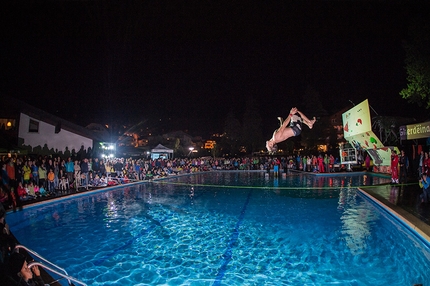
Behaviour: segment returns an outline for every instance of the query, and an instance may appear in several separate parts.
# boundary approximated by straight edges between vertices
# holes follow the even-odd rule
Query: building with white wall
[[[93,139],[88,136],[77,134],[75,130],[68,128],[61,121],[61,128],[58,124],[54,125],[24,113],[20,113],[18,135],[22,146],[47,148],[53,150],[57,153],[59,152],[63,153],[68,150],[70,151],[74,150],[77,152],[81,149],[88,150],[89,148],[93,148]]]
[[[93,133],[85,128],[34,107],[15,99],[2,97],[0,100],[0,117],[1,135],[7,138],[9,145],[24,149],[31,153],[50,154],[48,153],[71,154],[75,154],[81,151],[87,152],[93,149],[95,137]]]

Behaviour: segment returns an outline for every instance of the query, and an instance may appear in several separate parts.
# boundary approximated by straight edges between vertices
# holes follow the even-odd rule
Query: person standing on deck
[[[408,174],[409,162],[408,158],[405,154],[405,150],[401,150],[401,154],[399,158],[399,163],[400,167],[399,172],[400,170],[400,183],[406,183]]]
[[[331,154],[330,153],[329,160],[329,168],[330,166],[329,172],[334,172],[334,167],[335,159],[333,155]]]
[[[83,179],[81,182],[82,186],[88,189],[89,176],[89,172],[90,170],[88,158],[84,158],[80,165],[81,171],[81,178]]]
[[[52,168],[48,171],[50,172],[47,174],[48,185],[47,183],[48,188],[48,192],[51,194],[55,192],[55,183],[54,183],[56,176]]]
[[[365,162],[366,171],[370,171],[370,165],[371,161],[370,156],[371,155],[367,154],[366,153]]]
[[[46,181],[47,171],[46,167],[45,162],[43,159],[38,169],[38,175],[39,181],[38,185],[39,187],[42,186],[45,188],[46,188]]]
[[[399,157],[394,149],[391,152],[391,173],[392,183],[399,183],[399,173],[398,171]]]
[[[23,183],[29,183],[31,178],[31,161],[29,160],[25,162],[23,168]]]
[[[35,185],[38,185],[39,183],[39,179],[38,175],[39,175],[38,171],[39,167],[37,164],[36,160],[34,160],[33,162],[32,160],[31,168],[30,166],[31,170],[32,180]]]
[[[98,175],[101,176],[100,167],[100,163],[98,158],[96,157],[92,163],[91,169]]]
[[[298,170],[302,170],[302,162],[301,157],[299,152],[296,157],[296,169]]]
[[[280,162],[278,158],[274,158],[273,163],[274,176],[278,176],[279,174],[279,170]]]
[[[74,164],[70,157],[68,157],[67,161],[64,165],[65,167],[65,171],[67,175],[68,179],[68,180],[70,184],[74,182]]]
[[[325,169],[325,172],[330,172],[330,169],[329,164],[330,166],[329,157],[327,153],[324,156],[323,160]]]
[[[423,192],[420,196],[421,202],[423,203],[427,203],[430,196],[430,183],[426,174],[424,172],[421,177],[419,181],[419,185],[423,188]]]
[[[423,167],[424,155],[424,151],[421,150],[420,153],[418,164],[418,175],[420,179],[423,172]]]
[[[319,173],[323,173],[325,172],[324,165],[324,160],[321,154],[320,154],[317,159],[318,161],[318,167]]]
[[[75,187],[77,191],[81,185],[81,168],[78,160],[75,160],[74,167],[74,177]]]

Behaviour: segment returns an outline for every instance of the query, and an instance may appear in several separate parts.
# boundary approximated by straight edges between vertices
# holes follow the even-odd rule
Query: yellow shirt
[[[31,168],[29,166],[25,165],[23,167],[23,176],[24,180],[28,181],[29,179],[30,181]]]

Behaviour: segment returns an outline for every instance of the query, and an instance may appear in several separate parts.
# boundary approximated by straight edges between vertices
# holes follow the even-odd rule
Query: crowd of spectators
[[[214,170],[274,170],[279,171],[289,169],[296,169],[309,172],[333,172],[338,160],[332,155],[325,154],[308,156],[298,154],[293,156],[279,157],[256,156],[237,158],[214,158],[210,157],[194,158],[157,159],[135,158],[113,158],[109,159],[89,158],[78,159],[70,157],[66,158],[51,156],[38,156],[37,158],[24,156],[14,157],[3,157],[0,161],[2,168],[2,178],[0,186],[0,201],[6,209],[19,206],[24,202],[35,200],[39,198],[54,196],[73,190],[78,191],[131,182],[148,180],[186,173],[199,172]]]

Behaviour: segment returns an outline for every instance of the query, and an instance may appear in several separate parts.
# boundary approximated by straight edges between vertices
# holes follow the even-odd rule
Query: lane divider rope
[[[388,184],[374,185],[347,186],[329,186],[317,187],[319,186],[311,187],[303,187],[299,186],[293,187],[287,187],[265,186],[248,186],[226,185],[203,184],[189,183],[172,182],[162,181],[153,181],[152,183],[160,184],[175,185],[179,185],[193,187],[206,187],[221,188],[254,189],[273,189],[280,190],[278,189],[293,190],[298,190],[305,189],[310,190],[314,189],[319,190],[323,189],[344,188],[368,188],[382,186],[386,186],[390,185],[394,187],[399,186],[397,187],[404,186],[417,185],[418,183],[395,184],[395,185]]]

